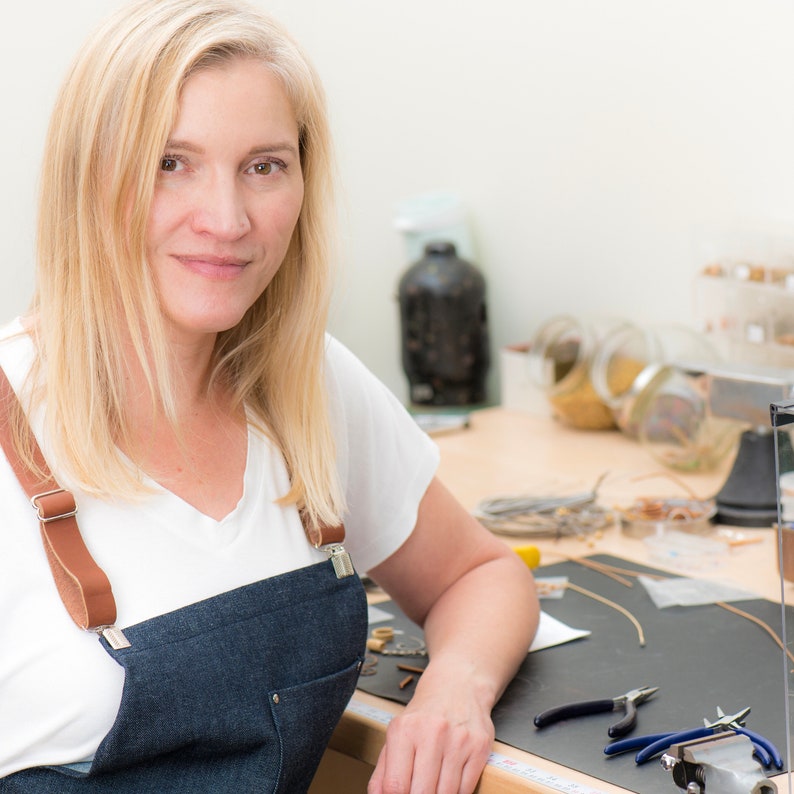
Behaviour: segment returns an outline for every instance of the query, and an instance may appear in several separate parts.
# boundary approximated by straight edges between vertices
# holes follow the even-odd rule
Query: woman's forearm
[[[493,706],[527,654],[538,624],[539,610],[532,576],[522,561],[515,555],[509,553],[480,565],[452,584],[433,605],[425,619],[424,629],[430,660],[432,680],[440,673],[448,683],[448,676],[462,675]]]

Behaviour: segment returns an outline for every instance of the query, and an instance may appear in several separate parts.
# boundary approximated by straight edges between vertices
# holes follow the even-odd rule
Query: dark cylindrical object
[[[479,404],[486,400],[486,377],[490,364],[490,356],[484,278],[474,265],[458,257],[454,244],[447,242],[433,242],[426,245],[424,257],[409,268],[399,281],[399,296],[402,338],[402,363],[409,382],[411,402],[420,405],[453,406]]]

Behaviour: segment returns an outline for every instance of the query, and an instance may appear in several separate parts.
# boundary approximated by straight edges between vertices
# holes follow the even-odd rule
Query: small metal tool
[[[734,714],[728,716],[718,707],[718,718],[713,721],[704,720],[704,726],[682,731],[661,733],[624,739],[612,743],[604,748],[605,755],[613,755],[635,749],[639,750],[635,757],[635,763],[641,764],[674,745],[727,732],[733,732],[745,736],[750,742],[754,753],[765,766],[775,765],[779,770],[783,765],[782,757],[772,742],[744,727],[744,721],[750,712],[750,708],[745,708]]]
[[[765,776],[761,767],[753,758],[753,743],[748,737],[730,731],[675,744],[661,757],[661,767],[671,772],[675,783],[683,794],[776,794],[777,786]]]
[[[535,716],[534,723],[536,727],[541,728],[565,719],[613,711],[620,709],[625,710],[625,716],[618,722],[609,727],[608,735],[613,738],[624,736],[635,727],[637,718],[637,706],[649,698],[658,691],[658,687],[641,687],[628,692],[615,698],[574,702],[554,707],[544,711]]]

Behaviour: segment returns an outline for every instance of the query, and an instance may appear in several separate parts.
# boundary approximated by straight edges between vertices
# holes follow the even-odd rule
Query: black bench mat
[[[568,589],[562,599],[543,599],[543,611],[571,626],[593,632],[588,637],[529,654],[493,712],[497,740],[639,794],[651,794],[677,791],[671,775],[654,759],[638,767],[632,753],[609,757],[602,750],[610,742],[606,729],[621,717],[621,711],[564,721],[538,731],[532,722],[535,714],[550,707],[575,700],[612,698],[639,686],[658,686],[660,692],[640,706],[634,736],[700,727],[705,718],[716,719],[718,706],[728,713],[751,707],[745,726],[773,741],[786,761],[783,651],[760,626],[717,605],[657,608],[639,582],[629,588],[602,574],[572,561],[537,568],[537,577],[561,576],[626,608],[641,622],[646,638],[645,648],[639,645],[637,630],[622,613],[587,596]],[[397,668],[399,663],[423,667],[425,659],[379,656],[375,674],[359,678],[360,690],[402,703],[409,701],[415,684],[398,688],[408,673]],[[781,605],[764,599],[736,602],[738,608],[767,622],[777,634],[781,633]],[[405,632],[404,642],[423,634],[391,601],[377,605],[396,617],[387,623]],[[607,555],[594,555],[589,559],[653,574],[660,571]],[[787,608],[787,626],[794,626],[792,608]],[[494,614],[494,621],[509,620],[509,616]],[[779,772],[772,768],[765,773],[770,777]]]

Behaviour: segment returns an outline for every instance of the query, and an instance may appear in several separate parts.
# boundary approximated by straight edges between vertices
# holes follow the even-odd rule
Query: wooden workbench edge
[[[329,745],[331,749],[369,765],[374,768],[385,740],[385,724],[349,710],[344,714],[333,734]],[[551,788],[540,783],[531,781],[489,764],[483,773],[475,794],[559,794],[560,788]],[[591,786],[594,781],[571,769],[563,768],[549,762],[543,764],[543,769],[558,774],[564,779],[573,780],[578,779],[582,786]],[[495,752],[515,758],[527,755],[526,763],[530,765],[539,760],[513,748],[497,742],[494,747]],[[625,791],[605,783],[604,794],[611,792],[619,793]],[[381,706],[393,706],[396,714],[402,707],[373,698]],[[359,698],[365,693],[357,692],[355,698]]]

